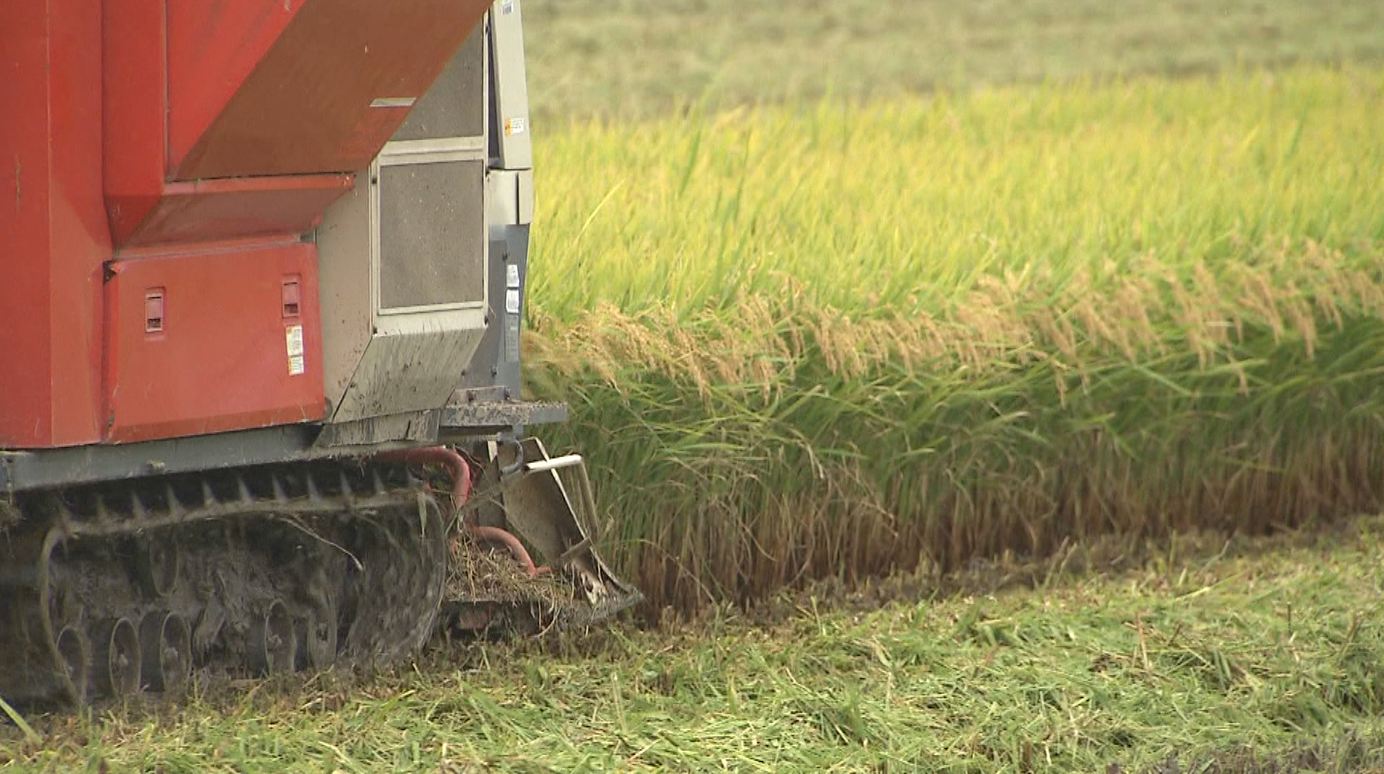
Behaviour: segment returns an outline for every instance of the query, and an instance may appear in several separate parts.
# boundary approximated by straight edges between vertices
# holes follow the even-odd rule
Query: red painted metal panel
[[[306,233],[317,226],[327,206],[350,190],[355,182],[351,174],[263,178],[234,178],[165,184],[162,196],[125,241],[127,247],[256,236]]]
[[[100,429],[102,264],[112,252],[101,180],[102,153],[101,32],[100,0],[48,0],[54,33],[51,71],[50,135],[53,149],[51,166],[54,194],[50,200],[52,311],[53,387],[53,442],[66,445],[92,441]]]
[[[47,117],[48,82],[37,74],[45,72],[48,60],[47,8],[37,3],[0,3],[0,104],[11,106],[7,120],[0,120],[0,230],[9,243],[0,256],[0,271],[6,280],[0,283],[0,390],[0,447],[45,445],[52,433],[48,374],[51,366],[47,261],[49,239],[47,202],[49,198]]]
[[[408,108],[374,103],[378,99],[420,98],[490,7],[490,0],[304,0],[284,6],[284,0],[239,0],[235,3],[171,0],[169,20],[170,136],[170,163],[174,178],[184,180],[225,177],[355,171],[364,168],[403,121]],[[221,34],[222,24],[245,35]]]
[[[0,413],[0,447],[24,448],[87,444],[100,438],[100,308],[101,263],[110,252],[101,195],[100,0],[49,0],[44,3],[0,2],[0,102],[6,113],[0,124],[0,232],[6,241],[0,255]]]
[[[109,0],[103,4],[103,34],[104,142],[104,183],[110,227],[115,244],[124,244],[153,210],[162,196],[166,174],[167,117],[167,45],[164,0]]]
[[[306,0],[243,0],[212,2],[205,0],[168,0],[168,57],[171,67],[168,84],[170,106],[168,156],[170,165],[183,158],[270,49],[289,23],[303,8]]]
[[[118,443],[319,420],[324,416],[320,312],[317,304],[316,251],[312,244],[295,242],[265,245],[227,243],[219,246],[197,246],[199,252],[134,258],[112,264],[114,275],[107,285],[107,388],[111,422],[106,440]],[[284,282],[297,281],[301,290],[298,315],[284,315]],[[161,298],[159,325],[151,325],[150,299]],[[301,347],[294,352],[294,328],[299,331]]]

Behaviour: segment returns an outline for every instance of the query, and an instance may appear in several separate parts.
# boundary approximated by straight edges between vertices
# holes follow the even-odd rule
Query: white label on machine
[[[502,14],[509,15],[513,13],[515,9],[515,4],[514,0],[505,0],[501,5]]]
[[[288,359],[289,375],[295,376],[305,373],[304,344],[303,327],[299,324],[286,328],[286,346]]]
[[[512,314],[518,314],[520,310],[520,292],[516,289],[510,289],[506,291],[506,312]]]
[[[515,264],[509,264],[506,268],[506,287],[512,289],[518,289],[520,286],[519,266]]]
[[[526,117],[512,117],[506,119],[504,123],[504,134],[508,136],[523,134],[526,130]]]

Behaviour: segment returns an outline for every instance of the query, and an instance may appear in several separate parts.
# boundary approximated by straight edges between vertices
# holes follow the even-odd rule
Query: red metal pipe
[[[472,489],[472,478],[469,464],[463,456],[454,450],[446,447],[430,447],[385,453],[378,456],[383,459],[392,459],[419,465],[436,464],[447,468],[452,479],[452,500],[454,509],[458,509],[469,500]],[[515,535],[501,528],[474,524],[463,518],[462,527],[477,540],[502,543],[530,578],[549,572],[550,568],[538,568],[522,543]]]
[[[387,452],[377,455],[379,459],[400,461],[411,464],[422,465],[434,464],[446,467],[452,479],[452,491],[453,508],[459,508],[469,500],[472,487],[472,478],[469,464],[458,452],[445,447],[430,447]]]

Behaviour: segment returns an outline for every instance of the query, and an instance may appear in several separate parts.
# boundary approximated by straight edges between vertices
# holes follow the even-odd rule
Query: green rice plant
[[[748,601],[781,587],[823,577],[855,579],[928,564],[946,568],[1005,551],[1041,555],[1070,540],[1113,532],[1158,535],[1195,526],[1258,532],[1384,505],[1384,70],[1303,66],[1275,73],[1242,72],[1182,81],[1151,79],[1009,88],[858,104],[836,101],[670,118],[635,125],[592,122],[543,138],[538,148],[542,196],[527,351],[532,390],[571,403],[575,421],[552,432],[557,443],[582,449],[593,465],[609,550],[655,604],[686,610],[721,600]]]

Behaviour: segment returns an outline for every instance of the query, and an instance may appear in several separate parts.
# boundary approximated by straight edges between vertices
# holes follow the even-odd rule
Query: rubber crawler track
[[[21,503],[26,522],[13,533],[0,535],[0,646],[9,656],[0,663],[0,697],[19,702],[76,702],[144,690],[178,690],[192,675],[277,673],[349,662],[392,662],[411,654],[431,636],[441,602],[447,562],[447,534],[438,505],[401,464],[323,463],[175,477],[29,497]]]

